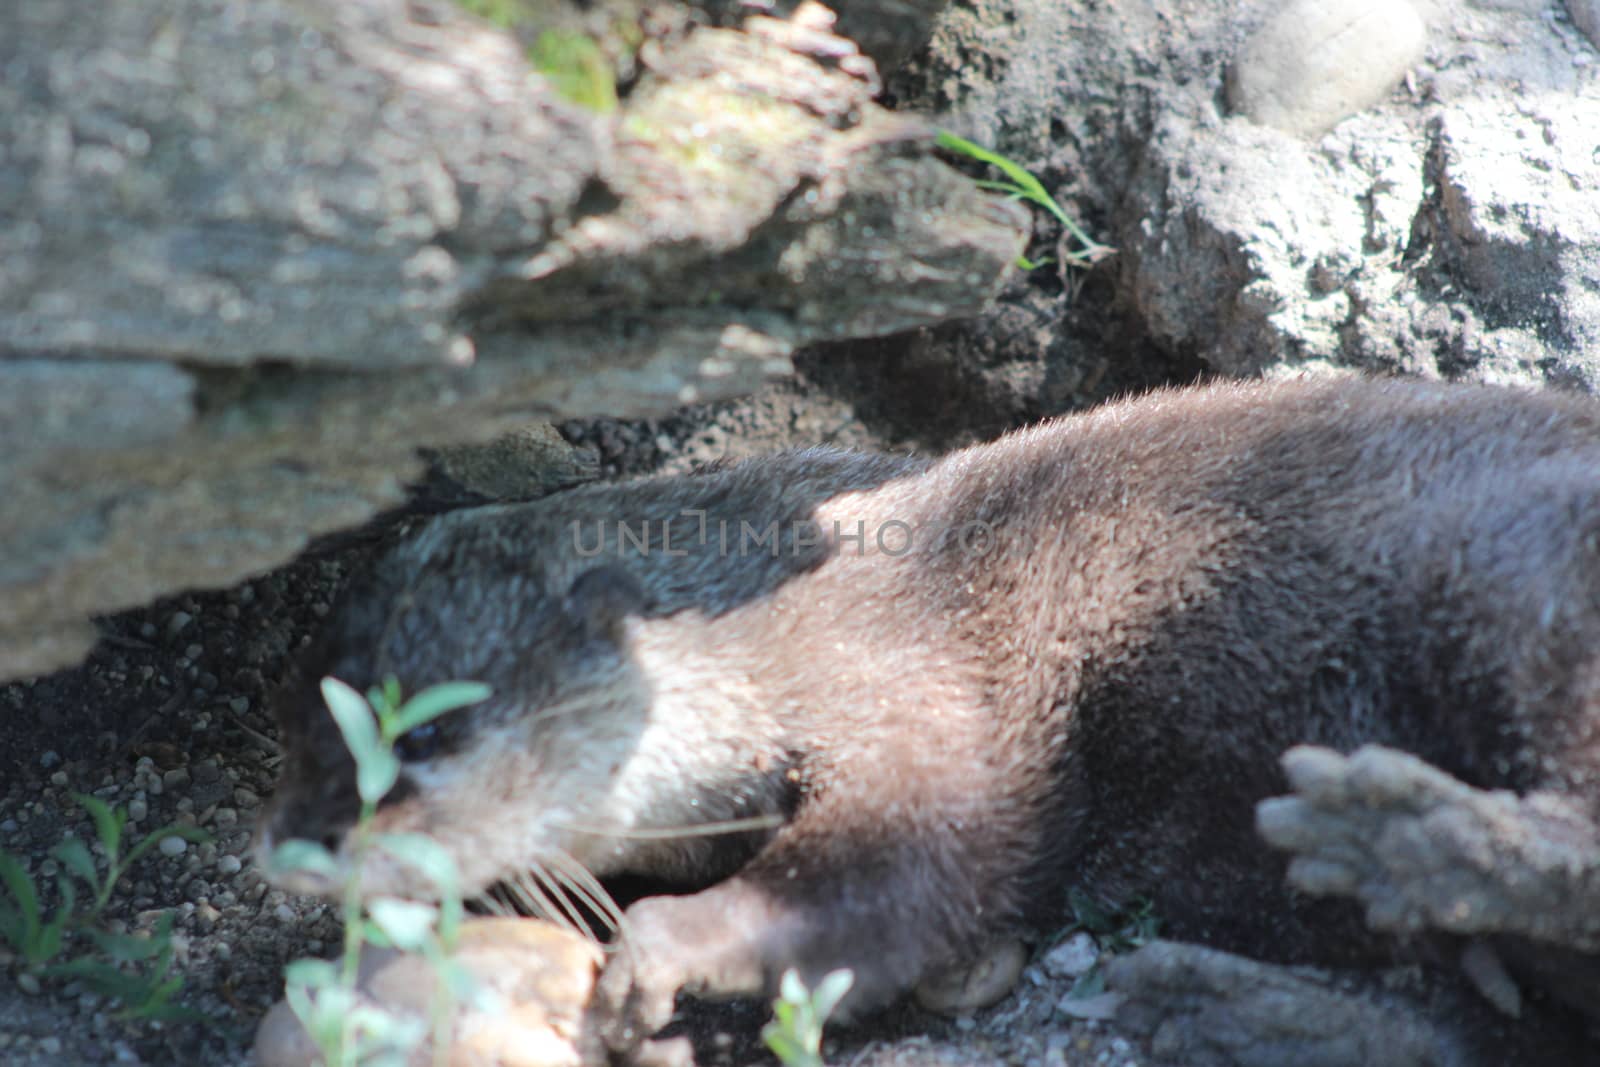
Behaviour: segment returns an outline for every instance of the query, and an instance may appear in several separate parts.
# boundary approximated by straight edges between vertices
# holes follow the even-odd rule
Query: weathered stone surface
[[[416,448],[485,440],[528,421],[602,412],[626,417],[739,394],[788,369],[791,349],[814,340],[878,334],[976,312],[1017,255],[1025,217],[932,158],[929,129],[874,105],[876,70],[815,5],[799,5],[791,19],[753,18],[745,31],[678,24],[641,40],[630,90],[614,113],[593,113],[556,95],[513,40],[444,3],[361,0],[332,7],[303,0],[56,0],[9,7],[0,18],[0,204],[0,487],[0,537],[0,676],[41,672],[69,661],[86,646],[85,616],[133,606],[174,590],[227,584],[287,560],[316,535],[357,523],[398,501],[420,468]]]
[[[943,18],[927,53],[893,80],[898,94],[949,102],[946,123],[1041,173],[1058,194],[1066,193],[1119,256],[1108,265],[1119,299],[1164,350],[1229,374],[1282,373],[1327,366],[1595,387],[1594,225],[1591,142],[1567,132],[1583,128],[1600,96],[1595,47],[1546,4],[1415,3],[1430,28],[1427,54],[1410,70],[1409,87],[1346,119],[1314,143],[1221,112],[1225,67],[1272,5],[1258,5],[1248,14],[1222,3],[1079,5],[979,0]],[[1504,291],[1486,279],[1517,275],[1531,265],[1537,275]],[[1468,246],[1459,235],[1481,225],[1492,238]],[[1103,356],[1088,349],[1079,358],[1088,367]],[[1452,172],[1460,174],[1464,191],[1450,193]]]
[[[418,23],[398,0],[325,5],[284,0],[53,1],[9,6],[0,38],[0,110],[9,116],[0,176],[9,210],[1,219],[0,345],[60,356],[103,350],[158,359],[234,365],[268,357],[346,366],[461,363],[472,349],[452,317],[460,298],[493,267],[495,251],[537,246],[569,214],[598,167],[600,146],[592,117],[527,76],[526,62],[510,40],[460,18],[436,26]]]
[[[1597,49],[1600,49],[1600,0],[1566,0],[1566,8],[1574,24],[1584,33]]]
[[[1380,101],[1422,55],[1426,36],[1422,19],[1407,0],[1296,0],[1271,16],[1250,38],[1229,68],[1227,91],[1229,107],[1259,123],[1297,134],[1316,134]]]

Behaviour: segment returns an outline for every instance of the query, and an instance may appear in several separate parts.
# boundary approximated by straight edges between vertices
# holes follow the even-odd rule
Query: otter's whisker
[[[775,829],[784,823],[784,816],[771,814],[672,827],[630,828],[630,829],[601,827],[569,822],[554,824],[558,829],[595,836],[635,840],[678,840],[703,836],[712,836]]]
[[[564,852],[554,850],[548,858],[549,870],[557,877],[585,904],[594,912],[599,922],[610,932],[617,932],[623,924],[623,913],[596,877],[574,858]]]
[[[573,903],[570,894],[566,891],[561,882],[547,867],[541,863],[533,866],[529,873],[543,888],[560,909],[565,921],[558,920],[561,925],[593,941],[593,936],[582,914]]]
[[[544,919],[566,927],[567,921],[547,895],[531,878],[528,872],[518,872],[503,883],[514,904],[524,912],[534,917]]]

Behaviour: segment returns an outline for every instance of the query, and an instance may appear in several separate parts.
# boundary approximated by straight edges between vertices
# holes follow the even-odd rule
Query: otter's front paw
[[[605,968],[596,987],[592,1005],[598,1031],[609,1048],[630,1062],[642,1064],[693,1064],[686,1041],[651,1041],[652,1037],[671,1021],[677,992],[685,985],[686,975],[682,962],[688,949],[680,943],[672,921],[670,899],[646,899],[628,908],[619,946]]]
[[[1600,945],[1600,876],[1595,827],[1563,797],[1550,794],[1517,795],[1473,788],[1408,753],[1367,745],[1348,758],[1323,748],[1299,747],[1287,752],[1282,762],[1297,795],[1265,800],[1257,808],[1257,829],[1271,845],[1294,852],[1288,879],[1312,894],[1354,896],[1365,903],[1372,928],[1411,933],[1429,927],[1461,934],[1518,933],[1586,948]]]

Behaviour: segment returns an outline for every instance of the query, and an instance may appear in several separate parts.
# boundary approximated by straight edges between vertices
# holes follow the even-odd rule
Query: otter
[[[644,875],[697,890],[634,902],[595,1001],[607,1044],[631,1062],[684,1062],[683,1046],[658,1039],[678,996],[770,995],[791,967],[810,983],[838,967],[854,972],[846,1008],[860,1014],[1056,924],[1073,888],[1107,903],[1148,897],[1171,937],[1263,961],[1344,965],[1442,957],[1438,945],[1480,945],[1520,983],[1552,982],[1593,1007],[1600,922],[1600,405],[1581,397],[1412,381],[1344,379],[1221,384],[1152,392],[930,460],[810,448],[678,476],[578,487],[533,502],[484,506],[435,517],[380,559],[337,611],[278,710],[286,762],[261,837],[308,837],[341,852],[358,808],[350,760],[314,685],[329,674],[362,688],[394,676],[407,692],[450,679],[487,682],[494,694],[401,739],[401,782],[376,814],[380,829],[429,833],[454,855],[468,892],[532,868],[597,877]],[[407,868],[376,854],[359,874],[366,892],[428,893]],[[733,822],[739,833],[688,833]]]

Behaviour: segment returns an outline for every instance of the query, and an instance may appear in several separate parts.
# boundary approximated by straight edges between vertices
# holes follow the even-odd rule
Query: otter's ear
[[[637,579],[625,570],[615,565],[602,565],[587,570],[575,579],[563,602],[563,609],[585,636],[615,638],[619,633],[622,622],[628,616],[642,613],[646,605],[646,594]]]

